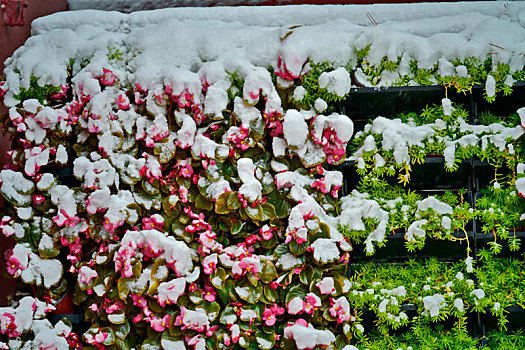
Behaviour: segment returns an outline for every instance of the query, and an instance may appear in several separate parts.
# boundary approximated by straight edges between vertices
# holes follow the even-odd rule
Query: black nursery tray
[[[409,252],[405,246],[405,233],[396,233],[385,236],[386,245],[380,248],[376,247],[373,255],[367,256],[365,252],[365,244],[355,244],[352,253],[352,261],[367,262],[365,261],[383,262],[404,261],[408,259],[418,259],[434,257],[443,261],[458,261],[467,257],[467,244],[466,240],[460,241],[456,241],[436,239],[429,237],[426,238],[424,248]],[[474,249],[474,235],[472,231],[467,231],[467,234],[471,249]],[[465,233],[461,232],[456,232],[451,235],[459,239],[465,238]]]
[[[459,164],[458,169],[453,172],[448,172],[445,168],[443,157],[426,157],[423,164],[411,164],[412,170],[410,174],[410,181],[406,188],[420,193],[423,195],[439,194],[447,190],[456,191],[459,189],[471,190],[473,186],[473,180],[472,159],[465,160]],[[357,187],[359,180],[354,161],[347,160],[340,166],[340,170],[343,174],[344,181],[343,186],[343,194],[348,194]],[[396,176],[387,179],[392,185],[398,185]]]
[[[390,87],[372,87],[352,88],[347,99],[341,101],[339,106],[341,113],[346,115],[355,121],[372,119],[378,116],[391,117],[401,113],[419,112],[428,105],[441,105],[441,100],[447,96],[454,102],[464,105],[468,109],[471,116],[473,116],[472,105],[472,99],[470,94],[457,93],[454,88],[448,88],[447,94],[443,86],[435,85],[430,86],[412,86]]]
[[[525,326],[525,309],[519,306],[511,306],[505,308],[507,320],[509,321],[506,325],[507,331],[518,330],[522,330]],[[486,332],[498,329],[498,318],[492,315],[489,308],[485,308],[485,313],[480,313],[480,319],[482,326]]]
[[[505,96],[501,93],[498,93],[495,101],[491,103],[486,101],[483,95],[485,91],[485,84],[475,85],[472,90],[473,106],[474,113],[477,114],[484,111],[489,111],[496,115],[509,115],[516,112],[520,108],[525,106],[525,81],[520,81],[515,83],[512,94]]]
[[[496,242],[501,245],[501,251],[496,255],[499,257],[521,257],[525,251],[525,231],[517,231],[515,232],[510,232],[508,237],[515,237],[520,239],[521,243],[519,249],[514,251],[510,250],[509,244],[508,240],[498,237],[497,238]],[[489,233],[485,234],[481,232],[475,232],[476,248],[477,252],[482,249],[490,250],[490,246],[491,242],[494,242],[494,233]],[[479,228],[480,223],[476,221],[475,225]]]

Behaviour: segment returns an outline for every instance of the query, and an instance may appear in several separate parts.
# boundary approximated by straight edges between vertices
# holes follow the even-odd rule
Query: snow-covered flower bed
[[[507,5],[488,3],[475,4],[359,7],[305,7],[169,10],[129,14],[85,11],[52,15],[33,23],[33,36],[7,61],[6,80],[0,85],[5,104],[11,108],[4,121],[5,129],[14,135],[9,165],[0,172],[0,191],[7,202],[0,225],[3,234],[18,241],[7,255],[9,275],[20,280],[20,292],[33,294],[33,305],[49,309],[69,290],[74,290],[74,302],[82,307],[91,328],[78,336],[65,324],[52,325],[41,319],[45,312],[17,317],[27,298],[16,302],[4,313],[1,330],[4,348],[64,348],[77,346],[155,349],[211,348],[326,348],[353,349],[349,342],[363,330],[348,299],[350,284],[345,275],[352,245],[338,229],[349,224],[365,226],[361,219],[348,220],[364,203],[374,206],[380,226],[366,240],[380,242],[385,234],[385,203],[358,193],[339,200],[344,176],[334,168],[347,158],[347,146],[354,133],[352,120],[336,112],[336,102],[347,97],[352,86],[438,83],[462,90],[487,80],[487,98],[509,91],[515,80],[523,80],[524,57],[521,52],[525,5]],[[422,228],[451,230],[460,224],[447,204],[432,197],[419,201],[417,211],[409,214],[428,221],[413,228],[406,218],[407,238],[420,239]],[[498,135],[511,129],[493,128],[460,131],[497,145],[506,141]],[[364,168],[376,146],[371,133],[365,137],[365,149],[353,155]],[[397,141],[396,163],[407,165],[409,145]],[[438,297],[422,300],[432,318],[441,304]],[[425,133],[443,141],[441,124],[437,121]],[[363,11],[372,11],[377,25],[362,22]],[[503,48],[486,61],[493,40]],[[455,163],[449,144],[447,165]],[[460,118],[453,127],[462,129]]]

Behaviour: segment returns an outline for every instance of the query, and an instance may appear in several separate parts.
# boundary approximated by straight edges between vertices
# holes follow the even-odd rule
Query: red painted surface
[[[27,0],[28,7],[25,8],[23,13],[24,17],[24,26],[6,26],[3,21],[4,13],[0,15],[0,72],[3,72],[4,66],[4,61],[11,56],[13,52],[25,42],[30,35],[30,24],[36,18],[57,12],[67,10],[67,0]],[[13,246],[14,242],[10,239],[6,239],[2,236],[0,239],[0,306],[6,305],[6,297],[13,292],[15,287],[14,280],[6,277],[6,268],[4,258],[3,258],[5,250]],[[5,151],[10,150],[10,143],[7,137],[0,137],[0,166],[6,163]],[[4,105],[0,102],[0,114],[8,112]],[[0,203],[1,208],[4,203]]]

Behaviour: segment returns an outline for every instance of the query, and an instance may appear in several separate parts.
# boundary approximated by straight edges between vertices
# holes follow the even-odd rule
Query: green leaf
[[[124,339],[128,336],[129,333],[131,328],[129,322],[124,322],[124,323],[117,325],[113,327],[114,329],[115,335],[117,338]]]
[[[264,138],[265,132],[265,124],[263,120],[259,118],[254,121],[250,123],[250,127],[251,135],[255,141],[260,141]]]
[[[118,350],[129,350],[130,348],[130,347],[127,341],[123,339],[119,338],[115,338],[114,345]]]
[[[261,221],[263,214],[263,209],[261,205],[260,204],[256,204],[254,208],[249,205],[245,208],[244,209],[248,217],[256,222]]]
[[[290,252],[288,244],[279,244],[275,249],[274,254],[273,254],[275,259],[277,259],[281,257],[283,255]]]
[[[223,305],[224,304],[229,304],[230,294],[234,287],[233,282],[230,280],[226,280],[225,285],[225,287],[221,289],[217,288],[216,291],[219,298]]]
[[[239,285],[235,287],[235,291],[240,298],[251,304],[256,303],[262,295],[263,290],[263,286],[260,282],[257,286],[252,286],[248,281],[244,280]]]
[[[203,295],[201,291],[202,290],[197,289],[197,290],[188,293],[188,297],[189,297],[191,302],[195,304],[199,304],[203,302]]]
[[[233,308],[234,307],[228,306],[227,306],[221,314],[219,320],[219,322],[226,325],[233,324],[237,321],[237,314]]]
[[[225,286],[226,281],[228,276],[224,268],[220,267],[218,267],[210,276],[210,281],[213,286],[217,289],[223,289]]]
[[[285,302],[286,306],[288,304],[290,300],[296,297],[304,298],[309,291],[307,287],[302,284],[298,284],[291,287],[286,295]]]
[[[276,270],[275,266],[272,261],[268,260],[262,260],[261,262],[262,266],[261,271],[259,271],[258,275],[261,280],[262,281],[267,284],[271,282],[277,278],[278,276],[277,270]]]
[[[167,279],[169,272],[166,265],[166,260],[161,258],[157,258],[154,263],[151,272],[151,276],[154,281],[161,282],[165,281]]]
[[[304,269],[300,272],[299,277],[302,283],[308,286],[308,284],[309,286],[314,274],[314,271],[311,265],[307,264]]]
[[[139,205],[135,203],[132,203],[126,206],[126,207],[128,211],[132,213],[134,212],[137,214],[135,215],[128,215],[126,219],[126,222],[131,225],[134,225],[138,220],[138,219],[141,215],[142,210],[140,206]]]
[[[179,343],[179,346],[183,344],[184,344],[184,340],[182,336],[180,335],[171,335],[168,330],[166,330],[162,333],[160,341],[162,349],[166,350],[170,350],[176,347],[177,347],[176,343]]]
[[[296,240],[292,239],[289,244],[290,252],[293,254],[297,256],[303,255],[306,251],[307,250],[309,245],[309,241],[308,240],[300,244],[298,244]]]
[[[220,305],[215,301],[210,303],[205,301],[200,307],[204,309],[206,312],[211,323],[212,322],[219,316],[219,313],[221,309]]]
[[[102,344],[108,346],[113,344],[116,338],[114,334],[113,329],[109,327],[104,327],[100,329],[100,332],[104,332],[108,333],[108,337],[104,340]]]
[[[238,198],[238,191],[233,191],[235,192],[230,192],[229,197],[228,195],[227,205],[229,209],[234,210],[235,210],[239,209],[242,205],[242,201]]]
[[[255,333],[255,338],[257,341],[257,345],[259,345],[259,349],[271,349],[274,347],[275,343],[275,333],[270,334],[259,331],[259,332]]]
[[[259,283],[259,278],[255,275],[251,273],[248,273],[246,276],[248,280],[253,286],[257,286]]]
[[[144,178],[142,182],[142,187],[145,192],[151,195],[155,195],[159,193],[160,191],[160,185],[159,181],[155,179],[151,184],[149,180],[149,179]]]
[[[126,280],[132,280],[123,277],[118,280],[117,288],[118,286],[118,294],[120,299],[122,300],[126,300],[128,295],[130,291]]]
[[[276,216],[281,219],[283,218],[287,218],[290,212],[291,208],[290,204],[289,204],[288,200],[279,198],[278,197],[274,200],[270,200],[270,197],[268,203],[272,204],[274,207],[276,212]]]
[[[231,192],[224,192],[218,197],[215,203],[215,212],[218,214],[227,214],[231,211],[228,207],[227,203],[230,193]]]
[[[272,304],[276,302],[279,296],[277,290],[276,290],[269,286],[271,285],[265,285],[263,289],[263,292],[266,299]]]
[[[170,137],[162,140],[158,142],[156,142],[154,150],[154,154],[158,156],[159,162],[160,163],[162,164],[167,163],[173,158],[176,152],[176,147],[174,143],[174,139]]]
[[[196,199],[195,202],[195,207],[198,209],[210,211],[213,210],[213,202],[210,200],[209,200],[200,194],[199,194]]]
[[[219,228],[224,232],[228,232],[231,230],[232,222],[231,218],[227,216],[220,216],[218,220]]]
[[[237,221],[233,221],[231,228],[231,231],[232,235],[236,235],[236,234],[240,233],[245,223],[239,220],[235,220]]]
[[[141,346],[141,350],[160,350],[161,348],[160,341],[156,339],[145,339]]]
[[[275,333],[271,334],[263,333],[265,332],[258,331],[255,335],[258,345],[260,349],[270,349],[274,347],[275,343]]]
[[[162,208],[166,214],[167,215],[171,218],[176,218],[180,213],[182,207],[179,201],[176,202],[175,205],[171,204],[170,199],[170,197],[165,197],[162,201]]]
[[[262,204],[263,213],[261,221],[265,221],[272,220],[277,217],[276,211],[274,206],[269,203],[266,203]]]
[[[330,314],[329,309],[328,307],[323,313],[323,318],[330,322],[333,322],[337,320],[337,318],[335,318]]]
[[[124,324],[126,321],[126,316],[123,310],[119,310],[115,312],[107,315],[109,321],[114,324]]]
[[[330,228],[326,223],[322,222],[320,224],[320,229],[321,233],[317,235],[317,238],[330,238]]]

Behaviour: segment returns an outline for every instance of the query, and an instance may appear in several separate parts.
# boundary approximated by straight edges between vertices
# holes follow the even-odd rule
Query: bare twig
[[[511,50],[505,48],[501,46],[491,43],[488,44],[491,46],[497,48],[501,50],[510,52],[514,54],[517,54],[525,56],[525,54],[521,53]],[[488,53],[491,54],[497,54],[497,52],[493,53]]]
[[[366,15],[369,20],[373,25],[377,25],[378,24],[377,22],[372,15],[368,12],[366,12]]]

